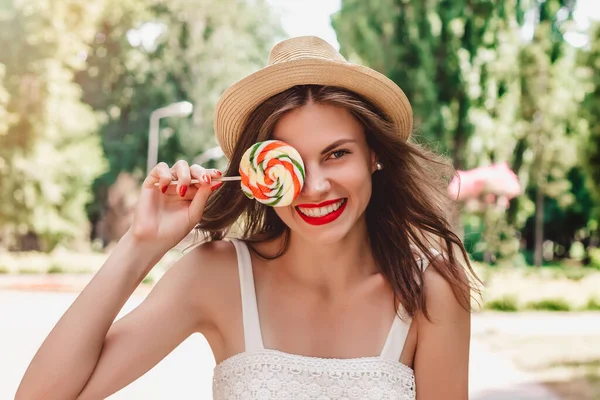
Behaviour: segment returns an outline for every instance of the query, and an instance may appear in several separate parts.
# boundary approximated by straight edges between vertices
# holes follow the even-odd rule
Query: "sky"
[[[267,0],[277,11],[281,17],[282,26],[290,36],[314,35],[320,37],[339,49],[339,44],[337,40],[335,32],[331,26],[330,16],[341,8],[341,0]],[[583,30],[589,26],[589,21],[592,20],[600,21],[600,0],[578,0],[578,6],[575,13],[575,19],[579,28]],[[566,37],[573,45],[580,46],[585,45],[586,37],[576,33],[572,33]]]
[[[283,28],[290,37],[308,35],[315,35],[327,41],[337,49],[340,49],[336,34],[331,25],[331,15],[340,9],[342,0],[266,0],[280,17]],[[578,4],[575,14],[575,20],[579,29],[583,31],[589,26],[591,20],[600,21],[600,0],[578,0]],[[133,30],[128,33],[128,40],[135,45],[142,43],[146,46],[151,46],[160,34],[161,30],[157,24],[148,24],[137,30]],[[566,35],[567,40],[574,46],[584,46],[587,42],[587,36],[576,32],[571,32]],[[530,36],[532,31],[526,27],[523,31],[524,38]]]
[[[335,32],[331,26],[330,16],[341,8],[341,0],[267,0],[281,17],[281,22],[284,29],[291,37],[297,36],[312,35],[317,36],[325,40],[338,49],[339,47]]]

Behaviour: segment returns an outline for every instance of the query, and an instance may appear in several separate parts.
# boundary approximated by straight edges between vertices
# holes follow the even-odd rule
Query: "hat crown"
[[[345,62],[345,58],[327,42],[315,36],[304,36],[289,39],[281,42],[274,46],[270,53],[268,65],[271,65],[299,59],[314,58]]]

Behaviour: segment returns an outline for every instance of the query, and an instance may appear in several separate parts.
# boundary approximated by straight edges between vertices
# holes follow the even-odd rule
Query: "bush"
[[[21,274],[39,274],[40,272],[40,270],[32,268],[22,268],[17,271]]]
[[[533,310],[542,311],[570,311],[572,308],[570,304],[565,300],[561,298],[557,298],[555,299],[547,299],[536,301],[531,302],[526,305],[526,309]]]
[[[588,266],[590,268],[597,269],[595,270],[600,270],[600,248],[593,248],[589,250],[590,262]]]
[[[586,271],[580,268],[568,268],[563,271],[563,276],[572,281],[579,281],[583,279],[587,276]]]
[[[518,303],[516,298],[511,296],[506,296],[501,298],[495,299],[485,303],[484,305],[484,309],[491,310],[507,312],[514,312],[518,311]]]
[[[585,307],[586,310],[595,311],[600,311],[600,300],[595,298],[591,298],[588,302]]]
[[[49,274],[58,274],[63,273],[65,272],[63,268],[59,265],[55,264],[52,264],[47,270],[46,272]]]

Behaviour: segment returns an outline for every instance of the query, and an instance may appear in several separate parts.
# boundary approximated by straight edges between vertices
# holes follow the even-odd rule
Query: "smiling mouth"
[[[300,217],[306,222],[312,225],[321,225],[329,223],[337,219],[341,215],[345,208],[348,200],[345,198],[340,199],[315,205],[300,205],[295,207],[296,210]]]

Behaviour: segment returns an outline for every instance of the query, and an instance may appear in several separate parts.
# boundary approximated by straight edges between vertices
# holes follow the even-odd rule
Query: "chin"
[[[294,227],[292,230],[292,234],[299,236],[306,242],[313,244],[315,247],[320,246],[332,245],[340,242],[349,235],[350,229],[346,227],[327,228],[323,229],[319,232],[315,232],[314,230],[304,229],[299,229],[299,227]]]

